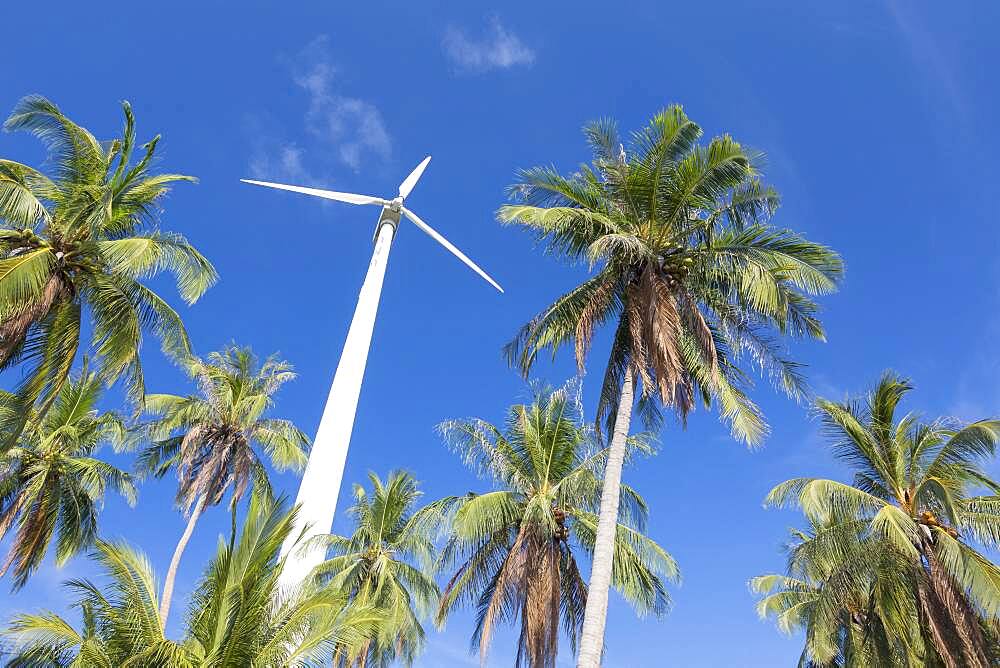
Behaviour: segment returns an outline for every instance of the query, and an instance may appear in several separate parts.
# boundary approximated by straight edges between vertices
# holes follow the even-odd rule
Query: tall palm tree
[[[109,668],[228,668],[232,667],[279,668],[330,664],[337,647],[356,646],[370,637],[376,616],[369,608],[346,605],[345,597],[330,590],[285,592],[278,596],[279,549],[293,526],[292,515],[282,501],[272,501],[265,493],[253,494],[239,534],[234,517],[232,535],[220,544],[190,600],[182,641],[167,639],[159,619],[155,576],[146,557],[123,543],[98,542],[94,558],[106,577],[103,584],[77,579],[66,583],[83,621],[79,628],[53,612],[17,615],[5,635],[13,642],[17,653],[8,665],[23,667],[99,666]]]
[[[499,221],[532,229],[552,253],[574,261],[586,259],[596,273],[531,319],[507,347],[508,359],[527,376],[539,352],[573,342],[581,372],[596,329],[607,323],[615,329],[598,406],[598,422],[607,419],[611,439],[579,666],[597,668],[602,652],[623,456],[635,399],[648,424],[658,426],[661,406],[673,411],[684,421],[699,399],[707,406],[718,403],[736,438],[755,445],[767,432],[762,414],[744,393],[748,383],[740,365],[745,358],[769,372],[787,393],[798,396],[804,390],[799,365],[786,358],[774,334],[824,338],[813,295],[831,292],[843,271],[839,255],[790,231],[772,228],[768,223],[778,204],[777,192],[761,183],[756,156],[726,135],[699,146],[702,130],[676,105],[656,114],[646,127],[634,134],[627,152],[611,120],[594,123],[584,128],[593,152],[593,163],[566,177],[548,166],[524,170],[510,192],[516,203],[500,208]]]
[[[376,636],[354,655],[346,651],[341,656],[343,665],[372,666],[388,666],[396,660],[410,666],[425,644],[425,633],[420,621],[438,602],[440,592],[429,571],[434,561],[433,531],[441,514],[438,503],[416,510],[420,495],[415,478],[405,472],[392,472],[384,482],[374,473],[368,474],[372,489],[370,495],[362,485],[354,485],[354,503],[347,512],[354,519],[354,529],[350,536],[334,535],[319,537],[332,551],[332,557],[317,568],[316,573],[325,586],[346,595],[352,602],[376,609],[380,616]]]
[[[793,542],[789,547],[787,575],[773,574],[756,577],[750,583],[752,590],[762,595],[757,609],[761,617],[775,616],[779,629],[787,633],[797,630],[804,631],[805,643],[799,666],[835,666],[839,668],[897,667],[904,668],[919,666],[929,668],[940,665],[931,643],[925,643],[916,602],[911,595],[914,571],[910,562],[889,543],[876,536],[862,535],[859,521],[846,521],[812,526],[809,531],[792,530]]]
[[[93,544],[97,534],[97,519],[102,501],[109,489],[120,493],[130,504],[134,504],[136,493],[131,476],[96,456],[101,446],[108,443],[118,448],[126,443],[127,433],[122,419],[113,412],[101,412],[98,408],[102,383],[97,373],[85,369],[63,385],[50,410],[43,415],[31,410],[23,429],[15,437],[14,446],[0,452],[0,540],[16,527],[8,555],[0,566],[0,577],[12,568],[14,588],[20,588],[41,563],[54,536],[56,564],[61,565],[81,550]],[[15,395],[0,392],[0,413],[18,412],[21,407]]]
[[[578,566],[578,557],[594,553],[602,484],[600,477],[609,455],[608,448],[594,449],[593,429],[583,425],[579,396],[568,387],[555,391],[538,389],[531,403],[511,406],[503,429],[480,419],[444,422],[439,429],[469,466],[493,479],[494,491],[455,498],[451,534],[441,554],[442,567],[459,564],[444,591],[437,616],[440,624],[456,606],[474,601],[477,614],[473,641],[484,661],[497,623],[519,624],[517,664],[540,668],[555,666],[560,623],[576,651],[589,591]],[[616,525],[611,583],[640,613],[664,614],[670,602],[663,580],[677,581],[680,574],[672,557],[643,533],[647,511],[643,498],[626,485],[618,485],[623,502]],[[645,440],[634,437],[626,440],[626,452],[651,450]]]
[[[148,412],[159,417],[145,426],[154,443],[139,454],[138,467],[140,471],[160,477],[175,469],[179,482],[176,500],[188,515],[188,523],[175,549],[164,584],[160,615],[165,626],[168,617],[177,568],[198,519],[205,508],[220,503],[228,490],[232,492],[232,503],[238,502],[251,484],[268,488],[268,477],[258,449],[277,470],[304,468],[309,440],[291,421],[266,416],[274,401],[274,396],[282,385],[295,377],[291,365],[272,356],[261,363],[249,349],[232,345],[219,352],[211,353],[206,360],[192,358],[186,362],[186,370],[199,387],[199,394],[184,397],[164,394],[147,395],[145,404]]]
[[[836,455],[855,471],[853,486],[827,479],[799,478],[786,481],[773,489],[765,502],[770,505],[798,505],[812,521],[858,522],[862,538],[870,535],[886,542],[909,560],[914,574],[912,594],[939,655],[947,666],[988,667],[991,653],[981,627],[981,616],[988,622],[1000,621],[1000,570],[972,545],[976,542],[990,549],[1000,546],[1000,485],[987,476],[981,461],[995,453],[1000,434],[999,420],[982,420],[965,424],[943,419],[923,423],[917,415],[896,416],[897,405],[912,388],[909,382],[888,371],[864,401],[834,402],[822,399],[816,403]],[[976,497],[973,491],[985,488],[994,494]]]
[[[90,132],[68,119],[53,103],[40,96],[27,96],[19,102],[3,128],[31,132],[47,145],[52,172],[48,175],[18,162],[0,159],[0,370],[25,361],[31,367],[18,391],[25,406],[41,397],[44,405],[49,404],[67,378],[80,345],[85,310],[89,313],[95,372],[108,384],[124,377],[130,397],[139,402],[145,392],[139,350],[143,332],[156,333],[168,354],[187,354],[191,350],[180,316],[142,281],[165,270],[174,273],[181,296],[190,305],[218,278],[211,264],[181,235],[157,230],[159,204],[176,181],[193,181],[192,177],[151,172],[159,135],[144,145],[141,159],[132,161],[136,140],[133,114],[129,103],[123,102],[125,121],[122,137],[99,143]]]

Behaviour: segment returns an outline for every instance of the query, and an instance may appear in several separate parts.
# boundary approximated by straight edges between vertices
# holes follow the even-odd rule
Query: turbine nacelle
[[[401,204],[395,205],[395,201],[391,201],[386,203],[382,210],[378,221],[376,225],[372,239],[373,243],[377,240],[379,232],[384,225],[391,225],[393,229],[393,234],[395,234],[401,219],[402,212],[402,208]]]
[[[383,224],[391,224],[396,230],[402,215],[406,217],[425,233],[440,244],[499,291],[504,292],[499,284],[463,253],[418,216],[403,205],[404,201],[419,180],[432,156],[428,156],[400,183],[398,195],[390,200],[378,197],[333,191],[254,180],[240,179],[246,183],[295,192],[351,204],[362,205],[370,204],[382,206],[383,210],[376,228],[376,237]]]

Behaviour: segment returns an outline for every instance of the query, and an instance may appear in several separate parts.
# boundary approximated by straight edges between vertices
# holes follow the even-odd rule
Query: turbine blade
[[[500,292],[504,292],[500,285],[495,281],[483,270],[446,239],[427,224],[409,209],[402,207],[401,211],[419,228],[443,246],[493,286]]]
[[[372,204],[384,205],[388,202],[381,198],[371,196],[333,191],[254,180],[246,179],[241,179],[241,182],[300,193],[337,201],[359,205]]]
[[[418,181],[430,160],[431,160],[431,156],[427,156],[406,178],[401,184],[399,188],[399,196],[404,199],[408,196]]]

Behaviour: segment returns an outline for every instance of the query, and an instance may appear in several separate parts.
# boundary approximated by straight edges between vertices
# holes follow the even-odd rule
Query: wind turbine
[[[431,160],[429,155],[409,174],[399,187],[398,196],[392,199],[253,180],[241,179],[246,183],[300,193],[351,204],[381,206],[382,210],[376,226],[373,253],[309,458],[296,499],[300,507],[295,527],[284,543],[281,553],[286,559],[279,581],[282,589],[287,590],[303,581],[313,568],[325,559],[325,548],[308,545],[291,550],[300,534],[305,539],[330,532],[338,499],[359,397],[390,248],[402,215],[407,218],[502,293],[502,288],[482,269],[403,204]]]

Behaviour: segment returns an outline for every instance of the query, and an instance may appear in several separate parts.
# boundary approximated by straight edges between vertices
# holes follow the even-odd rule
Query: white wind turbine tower
[[[390,200],[377,197],[243,179],[247,183],[301,193],[327,199],[359,205],[374,204],[382,207],[375,233],[373,254],[363,285],[298,493],[296,502],[300,507],[296,525],[282,547],[282,556],[288,556],[280,579],[281,588],[286,590],[300,583],[325,558],[325,548],[292,549],[295,539],[305,531],[304,539],[330,532],[340,489],[391,243],[402,214],[501,292],[502,288],[478,266],[403,204],[431,159],[429,155],[406,178],[399,187],[398,196]]]

